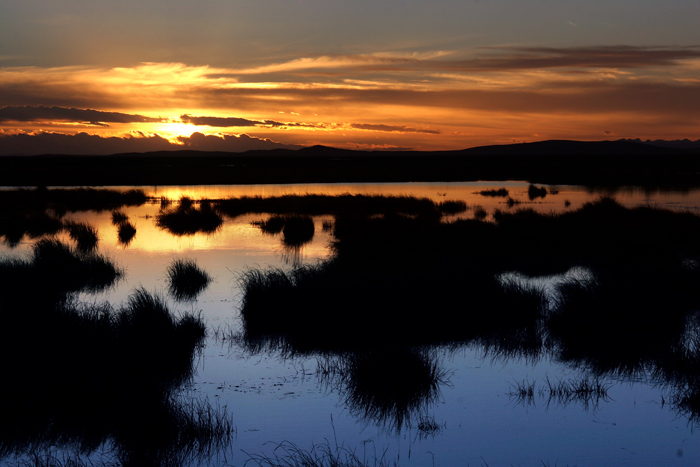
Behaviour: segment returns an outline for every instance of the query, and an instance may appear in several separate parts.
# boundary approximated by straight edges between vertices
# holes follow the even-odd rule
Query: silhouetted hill
[[[586,142],[553,140],[531,143],[487,146],[455,151],[426,152],[404,151],[358,151],[321,146],[314,146],[298,150],[280,149],[239,153],[184,151],[125,154],[106,156],[0,156],[0,186],[29,186],[215,184],[306,183],[320,182],[389,182],[507,180],[524,180],[536,183],[592,185],[700,186],[700,149],[687,149],[646,144],[634,141],[612,141]]]

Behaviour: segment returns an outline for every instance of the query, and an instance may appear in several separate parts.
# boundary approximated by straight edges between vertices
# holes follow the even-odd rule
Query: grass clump
[[[311,467],[398,467],[398,461],[390,461],[383,455],[379,456],[375,455],[368,458],[365,454],[361,458],[355,450],[337,444],[331,445],[327,439],[324,443],[315,444],[308,450],[288,441],[277,444],[271,455],[246,453],[249,457],[245,464],[250,463],[262,467],[294,467],[298,466]]]
[[[263,233],[270,235],[282,233],[282,243],[288,247],[299,247],[309,242],[313,239],[315,232],[315,226],[313,220],[310,216],[290,215],[274,215],[263,221],[255,221],[251,224],[260,228]]]
[[[211,277],[206,272],[199,268],[194,260],[188,259],[178,259],[168,266],[166,273],[169,281],[169,293],[178,300],[192,300],[207,287],[211,281]]]
[[[82,252],[90,252],[96,250],[99,240],[98,232],[96,228],[87,223],[81,222],[66,222],[64,225],[69,234],[70,238],[76,241],[77,249]]]
[[[468,207],[465,201],[459,200],[447,200],[438,203],[437,208],[442,214],[453,215],[461,213],[466,211]]]
[[[193,235],[199,232],[211,234],[217,231],[223,223],[223,219],[213,208],[209,202],[201,201],[198,209],[194,204],[193,200],[183,196],[178,207],[174,209],[167,209],[160,212],[156,217],[156,225],[161,228],[166,230],[173,234],[178,236]]]
[[[162,298],[139,288],[130,295],[126,304],[117,310],[108,304],[86,304],[71,300],[56,304],[3,301],[0,319],[0,350],[4,353],[25,345],[26,334],[16,330],[31,329],[33,341],[31,349],[12,359],[4,368],[17,382],[0,388],[0,408],[6,415],[0,423],[0,457],[75,447],[89,460],[91,453],[107,450],[109,458],[119,465],[173,466],[205,459],[228,444],[235,429],[226,411],[194,398],[175,396],[176,392],[193,374],[194,359],[203,345],[205,327],[200,317],[190,313],[175,317]],[[11,410],[17,405],[22,405],[23,411]]]
[[[94,253],[83,253],[75,250],[54,238],[38,240],[33,247],[32,256],[27,260],[0,261],[0,289],[5,291],[0,301],[4,298],[38,299],[42,296],[49,297],[56,297],[79,291],[98,292],[110,287],[123,276],[123,272],[107,258]],[[30,291],[41,284],[41,294]]]
[[[536,199],[539,198],[545,198],[548,193],[547,188],[543,187],[538,187],[534,184],[530,184],[528,187],[528,196],[531,201]]]
[[[113,225],[118,226],[128,221],[129,219],[128,215],[127,215],[121,211],[116,210],[111,212],[111,220]]]
[[[123,221],[118,226],[118,242],[124,246],[128,246],[136,235],[136,228],[132,223],[128,221]]]
[[[509,191],[505,188],[501,188],[499,189],[490,189],[479,191],[478,194],[489,197],[508,197],[509,195]]]
[[[440,398],[440,386],[449,383],[447,372],[441,368],[435,356],[426,351],[404,348],[387,348],[383,347],[368,351],[352,353],[335,359],[327,359],[319,363],[317,372],[322,382],[339,392],[344,403],[355,415],[384,427],[400,432],[405,426],[412,426],[414,417]]]

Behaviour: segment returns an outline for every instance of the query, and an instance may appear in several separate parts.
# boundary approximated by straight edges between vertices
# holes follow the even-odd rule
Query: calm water
[[[213,283],[193,302],[178,303],[169,298],[172,310],[200,311],[210,332],[193,381],[184,391],[227,408],[238,430],[234,443],[212,463],[242,466],[251,454],[272,452],[277,442],[290,441],[304,448],[329,440],[356,450],[360,457],[384,456],[391,460],[398,459],[401,465],[429,466],[476,465],[534,465],[623,466],[700,465],[700,436],[683,417],[668,409],[663,391],[647,381],[606,380],[609,396],[593,404],[549,398],[535,390],[534,398],[526,401],[514,395],[514,385],[523,381],[534,382],[537,388],[544,387],[545,380],[576,378],[579,371],[553,361],[506,360],[492,357],[479,346],[442,350],[436,355],[450,380],[441,386],[438,400],[424,409],[411,424],[398,431],[378,423],[344,402],[343,395],[319,379],[316,358],[286,359],[274,354],[251,355],[234,342],[219,337],[241,328],[239,275],[248,268],[283,267],[318,261],[329,255],[330,234],[322,230],[323,217],[315,218],[316,233],[312,242],[295,251],[283,246],[279,235],[265,235],[250,222],[265,219],[267,215],[249,215],[227,220],[217,233],[177,237],[157,227],[154,220],[161,206],[153,204],[123,209],[137,229],[137,235],[127,247],[120,245],[109,211],[69,213],[66,217],[95,225],[100,235],[99,251],[126,269],[126,276],[113,290],[98,294],[83,294],[80,299],[90,302],[108,301],[118,306],[139,285],[167,296],[166,267],[177,258],[193,259],[213,277]],[[562,212],[598,198],[602,193],[571,186],[556,186],[557,193],[530,200],[527,193],[528,183],[499,183],[307,185],[143,187],[149,195],[160,197],[224,198],[246,195],[270,196],[311,193],[335,194],[350,193],[423,196],[437,201],[459,199],[484,208],[489,215],[496,209],[509,210],[504,198],[481,196],[478,191],[505,187],[520,204],[544,212]],[[700,210],[700,192],[652,192],[630,189],[611,194],[625,206],[648,205],[695,211]],[[25,257],[31,249],[31,240],[14,247],[0,246],[2,256]],[[420,414],[436,424],[432,432],[418,426]]]

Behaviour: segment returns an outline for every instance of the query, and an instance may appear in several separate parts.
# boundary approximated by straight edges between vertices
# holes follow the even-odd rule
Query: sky
[[[76,153],[95,154],[180,149],[238,151],[323,145],[357,149],[453,150],[477,146],[558,139],[589,140],[640,139],[700,139],[700,3],[696,0],[556,0],[119,0],[0,0],[0,154]]]

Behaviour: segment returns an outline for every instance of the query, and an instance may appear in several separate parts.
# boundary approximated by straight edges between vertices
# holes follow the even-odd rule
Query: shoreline
[[[0,156],[0,186],[91,186],[214,185],[316,183],[463,182],[487,180],[497,181],[520,180],[532,183],[616,187],[631,185],[649,187],[683,188],[700,186],[700,150],[656,147],[632,142],[599,142],[545,141],[547,142],[473,148],[460,151],[430,152],[364,152],[317,146],[296,151],[288,150],[253,151],[242,153],[226,153],[187,151],[88,156],[52,155],[30,156]]]

